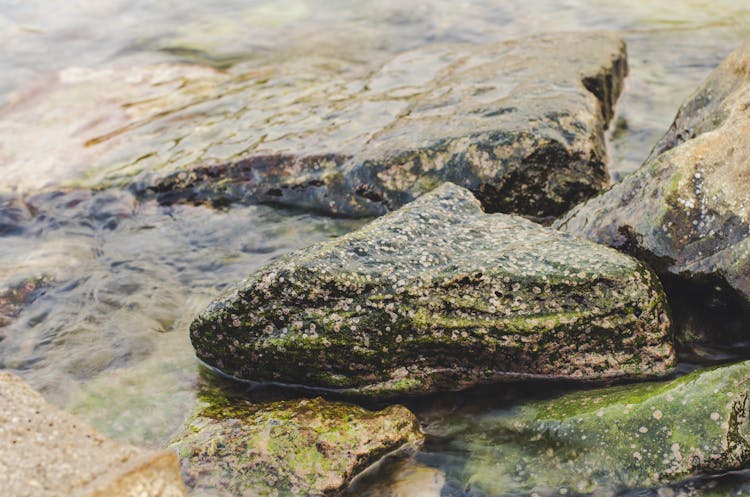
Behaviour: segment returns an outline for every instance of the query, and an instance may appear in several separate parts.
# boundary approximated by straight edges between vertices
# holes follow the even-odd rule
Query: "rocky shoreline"
[[[36,195],[104,216],[112,230],[137,202],[227,204],[261,202],[313,209],[339,216],[382,216],[349,233],[284,255],[240,278],[191,323],[190,336],[197,358],[227,377],[250,382],[291,385],[287,399],[256,402],[215,389],[205,396],[170,442],[191,495],[323,496],[341,494],[355,478],[386,456],[411,457],[433,436],[404,404],[469,388],[542,378],[572,382],[575,392],[519,405],[512,414],[483,413],[468,423],[441,427],[467,456],[465,495],[581,495],[674,485],[692,477],[746,469],[750,463],[750,368],[748,361],[702,369],[674,378],[679,362],[715,351],[731,351],[747,341],[750,295],[750,43],[739,47],[716,69],[680,109],[673,124],[640,169],[608,188],[606,133],[627,72],[625,44],[614,34],[596,32],[549,35],[485,46],[435,45],[404,53],[367,78],[300,61],[297,74],[226,75],[194,68],[149,68],[131,87],[119,86],[118,74],[99,75],[123,97],[134,91],[157,92],[146,108],[125,110],[117,131],[102,136],[96,124],[83,132],[86,163],[69,165],[63,182],[52,179]],[[0,290],[0,345],[4,331],[55,279],[46,275],[23,278]],[[38,114],[61,100],[92,90],[90,79],[70,80],[0,115],[0,131],[9,129],[20,111]],[[137,495],[184,495],[172,452],[170,458],[140,465],[154,489]],[[228,139],[244,144],[282,109],[294,116],[297,104],[308,112],[294,132],[241,149]],[[0,197],[0,234],[23,229],[23,220],[43,212],[21,196]],[[213,146],[198,157],[184,155],[191,135],[180,124],[199,106],[211,117],[199,133],[211,133]],[[60,489],[60,479],[84,469],[94,475],[69,484],[79,495],[100,495],[86,487],[101,472],[93,456],[56,477],[47,473],[37,482],[49,493]],[[11,432],[13,399],[28,399],[45,410],[40,397],[9,374],[0,379],[20,391],[0,397],[0,435]],[[33,468],[18,462],[15,443],[0,468],[10,468],[14,495],[26,495]],[[74,443],[102,438],[65,417]],[[428,476],[436,496],[448,488],[444,474]],[[45,160],[55,170],[79,141]],[[337,76],[310,91],[310,77]],[[179,79],[183,83],[167,94],[155,82],[168,87]],[[19,162],[38,160],[30,150]]]

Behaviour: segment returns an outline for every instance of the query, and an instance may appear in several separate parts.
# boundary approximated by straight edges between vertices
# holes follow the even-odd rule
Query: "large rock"
[[[413,451],[421,444],[423,436],[418,422],[412,413],[402,406],[392,406],[376,413],[352,405],[315,398],[254,404],[248,402],[208,403],[192,419],[172,446],[179,452],[185,480],[195,496],[227,497],[240,496],[315,496],[330,495],[343,489],[357,475],[387,455],[396,451]]]
[[[579,240],[515,216],[483,213],[479,203],[468,190],[448,183],[405,207],[350,234],[288,255],[250,275],[240,286],[200,315],[191,326],[191,338],[199,358],[228,375],[250,380],[281,382],[380,394],[455,389],[506,378],[533,376],[590,379],[662,375],[674,365],[668,310],[658,280],[646,266],[611,249]]]
[[[330,213],[357,216],[381,215],[404,204],[448,180],[473,190],[488,210],[519,213],[536,217],[556,216],[607,186],[605,132],[627,71],[625,44],[613,34],[597,32],[554,34],[488,45],[431,45],[400,54],[375,71],[363,64],[307,57],[271,67],[232,70],[229,75],[196,66],[169,66],[99,71],[67,70],[58,83],[17,96],[13,105],[0,115],[0,160],[11,165],[0,185],[26,190],[39,188],[41,182],[100,188],[107,185],[128,185],[145,196],[154,195],[162,202],[203,202],[258,201],[315,208]],[[33,167],[37,175],[25,174]]]
[[[63,495],[81,497],[125,496],[130,497],[177,497],[185,495],[175,454],[169,451],[152,452],[121,444],[105,438],[78,419],[46,403],[42,397],[11,373],[0,372],[0,476],[3,497],[50,497]]]
[[[452,433],[461,448],[472,453],[467,472],[473,475],[470,481],[494,496],[537,492],[589,494],[597,489],[601,495],[629,488],[671,485],[693,476],[720,473],[746,468],[750,462],[750,361],[695,373],[668,382],[648,383],[571,393],[556,399],[527,404],[509,412],[473,416],[463,422],[453,421],[456,426],[467,426]]]
[[[692,282],[710,291],[709,296],[701,297],[706,301],[725,303],[735,297],[746,314],[750,298],[750,199],[747,188],[750,172],[750,41],[729,56],[707,79],[698,90],[681,108],[671,128],[655,148],[643,167],[603,194],[574,209],[557,223],[557,227],[595,241],[626,250],[648,260],[658,272]],[[691,298],[682,283],[674,285],[679,296],[674,302]],[[730,321],[725,309],[718,317],[720,321]]]

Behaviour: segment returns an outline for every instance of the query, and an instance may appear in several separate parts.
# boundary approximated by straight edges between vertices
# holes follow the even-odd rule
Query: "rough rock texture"
[[[516,412],[499,416],[491,414],[469,421],[470,430],[459,435],[462,440],[470,440],[472,456],[469,466],[473,482],[493,495],[515,494],[544,489],[555,491],[565,487],[571,494],[588,494],[596,489],[600,491],[671,484],[692,476],[744,469],[750,462],[750,361],[695,373],[668,382],[650,383],[571,393],[556,399],[528,404],[518,408]]]
[[[659,282],[646,266],[613,250],[568,236],[515,216],[483,213],[478,202],[468,190],[448,183],[403,208],[348,235],[295,252],[258,271],[197,318],[191,326],[191,338],[199,359],[231,376],[258,381],[272,381],[328,388],[354,389],[372,395],[453,389],[518,376],[569,377],[586,379],[662,375],[674,365],[668,311]]]
[[[183,475],[194,496],[312,496],[331,495],[343,489],[354,477],[389,453],[399,450],[414,450],[422,441],[423,436],[417,418],[403,406],[391,406],[379,412],[373,412],[351,405],[317,398],[254,404],[244,402],[221,405],[209,404],[194,417],[173,445],[180,455]]]
[[[643,167],[603,194],[576,208],[558,222],[557,227],[579,236],[626,250],[648,260],[659,273],[678,277],[704,287],[710,291],[705,300],[728,301],[734,297],[746,307],[750,302],[750,197],[747,189],[750,178],[750,41],[729,56],[708,78],[680,110],[671,128],[655,148]],[[728,312],[723,311],[719,318],[726,321]]]
[[[46,403],[42,397],[11,373],[0,372],[0,476],[3,497],[50,497],[63,495],[77,497],[121,496],[126,497],[176,497],[185,495],[175,454],[168,451],[152,452],[120,444],[105,438],[76,418]]]
[[[236,68],[227,75],[201,68],[173,66],[92,72],[69,70],[61,75],[60,84],[23,94],[0,118],[0,135],[9,138],[0,144],[0,159],[46,172],[38,177],[4,178],[0,184],[23,190],[36,187],[40,178],[55,178],[79,186],[130,185],[134,190],[167,203],[181,201],[223,203],[239,200],[308,207],[335,214],[357,216],[382,215],[449,180],[473,190],[489,211],[513,212],[541,218],[557,215],[605,188],[608,180],[604,134],[627,71],[625,44],[609,32],[585,33],[561,33],[488,45],[434,45],[400,54],[375,71],[364,65],[310,57],[248,72]],[[39,120],[53,145],[37,148]],[[64,126],[64,133],[51,132]]]

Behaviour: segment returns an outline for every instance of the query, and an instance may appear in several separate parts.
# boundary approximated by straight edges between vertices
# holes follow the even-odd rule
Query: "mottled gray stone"
[[[705,287],[711,292],[701,297],[708,306],[723,305],[734,298],[746,307],[750,302],[750,197],[747,189],[750,178],[750,48],[749,42],[730,55],[704,82],[682,107],[669,131],[656,146],[643,167],[603,194],[572,210],[556,226],[570,233],[625,250],[644,258],[661,274]],[[723,311],[718,318],[727,322],[730,313]],[[680,294],[680,284],[675,284],[675,291]]]
[[[545,228],[520,217],[482,212],[479,202],[466,189],[447,183],[403,208],[342,237],[292,253],[253,274],[197,318],[191,326],[191,338],[199,359],[229,375],[255,381],[273,381],[352,390],[373,395],[456,389],[514,377],[563,377],[589,379],[662,375],[674,365],[670,320],[659,281],[645,265],[616,251]]]
[[[602,190],[608,183],[604,134],[627,72],[625,45],[616,35],[602,32],[552,34],[487,45],[429,45],[398,55],[373,72],[368,65],[321,58],[292,59],[272,67],[232,69],[226,74],[194,66],[160,66],[92,72],[68,70],[58,84],[19,95],[0,121],[0,158],[14,164],[13,171],[25,171],[24,164],[46,173],[38,177],[20,176],[0,179],[0,187],[35,188],[41,179],[78,187],[129,186],[142,195],[153,196],[166,203],[185,201],[221,204],[233,201],[257,201],[310,208],[346,216],[379,216],[402,205],[448,180],[473,190],[489,211],[513,212],[540,218],[555,216]]]

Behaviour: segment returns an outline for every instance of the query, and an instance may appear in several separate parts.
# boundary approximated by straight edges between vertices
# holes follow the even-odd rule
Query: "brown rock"
[[[109,440],[73,416],[49,404],[18,377],[8,372],[0,372],[0,447],[0,479],[3,497],[45,497],[60,496],[83,497],[125,496],[130,497],[180,497],[186,494],[180,477],[177,456],[169,451],[148,451]]]
[[[649,262],[661,277],[672,300],[681,334],[680,341],[691,346],[702,341],[713,346],[747,341],[746,323],[750,320],[750,199],[747,194],[750,170],[750,41],[736,50],[715,69],[680,109],[671,127],[656,146],[642,167],[606,192],[575,208],[557,223],[557,227],[572,234],[627,251]]]

